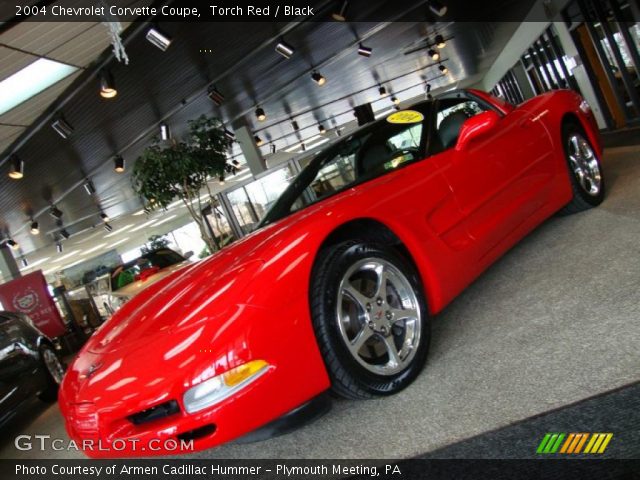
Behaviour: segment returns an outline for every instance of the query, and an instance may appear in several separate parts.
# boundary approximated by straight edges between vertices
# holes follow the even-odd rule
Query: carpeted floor
[[[363,402],[339,401],[323,419],[282,437],[247,445],[230,444],[192,455],[196,458],[405,458],[432,452],[438,456],[450,445],[449,455],[464,454],[463,441],[640,380],[640,163],[638,146],[606,150],[604,164],[609,192],[603,206],[574,216],[552,218],[507,254],[434,320],[432,346],[426,369],[412,386],[394,397]],[[48,408],[33,406],[28,415],[2,431],[0,442],[0,458],[80,457],[76,452],[20,452],[12,444],[16,434],[25,432],[64,436],[63,422],[55,406]],[[590,421],[589,408],[552,428],[613,431],[610,455],[638,455],[630,450],[621,450],[624,426],[596,415],[597,406]],[[541,417],[522,430],[523,438],[510,437],[516,449],[499,448],[496,455],[529,455],[531,442],[535,443],[554,423],[536,423]],[[629,398],[623,394],[611,397],[610,412],[624,413]]]

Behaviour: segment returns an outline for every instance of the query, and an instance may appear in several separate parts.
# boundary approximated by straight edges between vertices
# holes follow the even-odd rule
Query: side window
[[[465,99],[445,99],[440,102],[436,120],[437,133],[443,149],[447,149],[452,148],[456,144],[460,130],[463,124],[467,119],[472,117],[487,110],[484,106],[473,100]]]

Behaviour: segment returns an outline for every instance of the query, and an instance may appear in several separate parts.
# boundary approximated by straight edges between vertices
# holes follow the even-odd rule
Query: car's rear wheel
[[[54,349],[48,345],[43,345],[40,350],[41,358],[47,377],[47,385],[38,397],[43,401],[48,402],[53,402],[57,400],[58,390],[65,371],[64,366]]]
[[[416,269],[389,246],[365,241],[349,241],[331,247],[320,253],[313,274],[310,293],[312,319],[319,345],[332,382],[332,391],[346,398],[368,398],[396,393],[412,382],[421,370],[426,358],[430,336],[429,317],[421,283]]]
[[[601,163],[583,130],[578,124],[568,123],[563,127],[563,146],[569,170],[573,196],[572,200],[561,210],[561,214],[571,214],[586,210],[598,205],[604,200],[605,186]]]

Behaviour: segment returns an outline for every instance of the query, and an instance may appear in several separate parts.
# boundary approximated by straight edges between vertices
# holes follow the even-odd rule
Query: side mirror
[[[185,259],[188,259],[194,255],[194,252],[193,251],[189,251],[187,252],[183,255]]]
[[[466,120],[463,124],[461,128],[455,148],[456,151],[461,151],[465,149],[471,140],[480,136],[491,130],[496,125],[500,118],[500,117],[496,112],[491,110],[476,115]]]

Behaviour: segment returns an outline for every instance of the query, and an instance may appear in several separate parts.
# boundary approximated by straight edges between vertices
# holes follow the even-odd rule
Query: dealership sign
[[[63,335],[66,329],[58,310],[48,291],[47,284],[41,271],[37,271],[0,285],[0,302],[7,311],[19,312],[28,315],[36,327],[46,335],[53,338]]]

